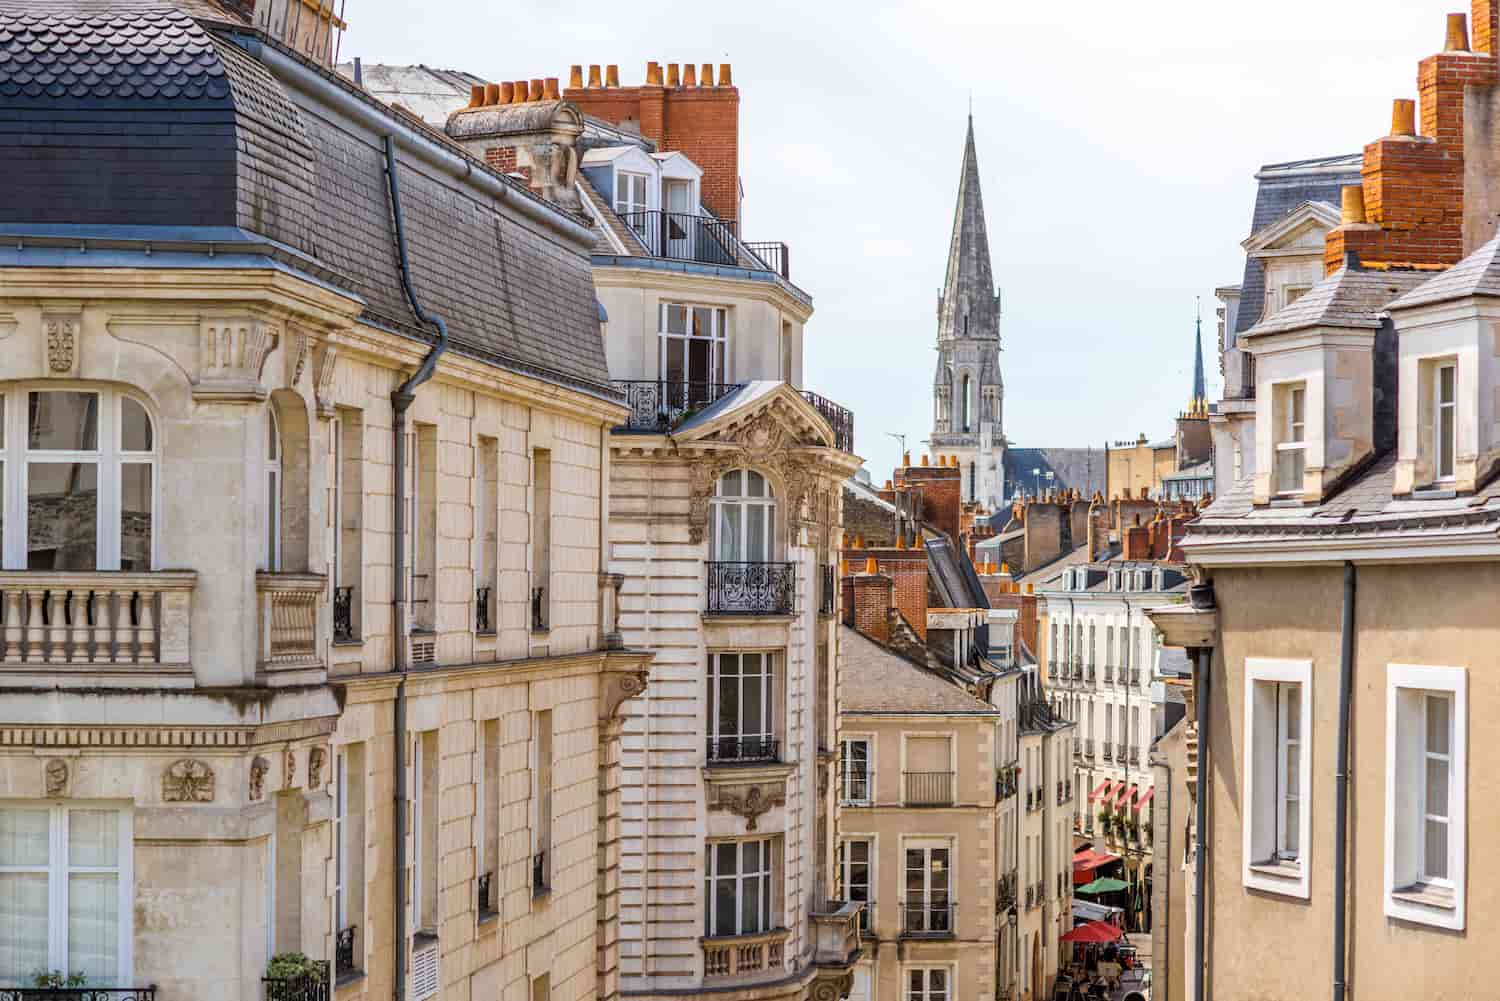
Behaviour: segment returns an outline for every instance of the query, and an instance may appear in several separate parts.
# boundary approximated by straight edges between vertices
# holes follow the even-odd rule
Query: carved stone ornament
[[[70,769],[68,764],[64,759],[52,758],[47,761],[44,767],[45,796],[50,799],[64,798],[67,794],[70,775]]]
[[[286,357],[288,386],[295,389],[300,382],[305,369],[310,349],[310,337],[306,331],[297,327],[289,327]]]
[[[295,752],[291,749],[287,749],[283,756],[283,776],[282,789],[292,789],[295,785],[296,761]]]
[[[264,795],[265,778],[269,771],[270,763],[264,756],[257,755],[252,761],[250,770],[249,799],[254,802],[262,799]]]
[[[853,983],[853,972],[828,975],[821,974],[812,986],[809,995],[810,1001],[841,1001],[851,995]]]
[[[162,797],[165,802],[194,803],[208,803],[215,799],[215,776],[210,766],[205,762],[194,759],[181,759],[169,765],[164,772],[162,782]]]
[[[314,390],[319,416],[330,417],[334,416],[334,382],[338,358],[338,349],[336,345],[324,343],[316,351],[314,361]]]
[[[641,694],[647,689],[648,673],[643,670],[635,672],[611,672],[606,674],[601,692],[600,720],[607,723],[614,722],[618,719],[619,709],[625,701]]]
[[[731,431],[726,441],[738,447],[713,452],[692,466],[689,523],[689,540],[691,544],[701,544],[706,536],[710,504],[719,479],[728,471],[742,467],[770,471],[779,482],[778,500],[785,515],[781,519],[788,533],[788,545],[795,542],[797,532],[807,519],[804,507],[818,479],[807,458],[793,451],[801,442],[790,429],[789,418],[779,417],[773,408],[763,410],[742,426]]]
[[[255,317],[221,318],[204,319],[200,324],[198,376],[194,383],[194,397],[201,400],[252,401],[264,399],[267,394],[261,381],[264,365],[279,340],[278,330]]]
[[[327,753],[326,749],[321,746],[315,746],[309,751],[308,772],[308,781],[307,786],[309,790],[319,789],[323,784],[323,770],[325,766]]]
[[[48,369],[51,374],[59,376],[74,375],[77,356],[78,319],[74,317],[54,316],[44,318],[44,327],[46,338]]]
[[[746,831],[755,831],[760,817],[774,808],[785,804],[785,790],[783,781],[772,783],[725,787],[709,784],[709,808],[726,810],[746,820]]]

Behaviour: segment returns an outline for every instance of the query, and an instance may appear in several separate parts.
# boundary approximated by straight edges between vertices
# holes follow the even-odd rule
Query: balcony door
[[[733,470],[722,477],[717,485],[710,512],[711,527],[710,558],[712,562],[743,563],[770,563],[773,558],[776,502],[771,486],[761,474],[751,470]]]
[[[908,846],[905,852],[905,931],[909,934],[948,934],[952,932],[951,897],[951,849],[947,846]]]
[[[673,417],[702,408],[722,395],[727,373],[727,310],[720,308],[672,303],[661,303],[659,322],[660,365],[663,412]]]
[[[710,675],[708,760],[722,762],[775,760],[777,753],[775,734],[773,655],[765,652],[712,654]]]
[[[663,182],[663,192],[666,209],[666,257],[684,260],[694,260],[696,215],[692,201],[692,181],[668,179]]]

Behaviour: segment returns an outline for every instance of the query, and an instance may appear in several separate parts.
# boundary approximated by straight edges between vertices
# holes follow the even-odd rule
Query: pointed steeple
[[[1190,413],[1196,416],[1207,416],[1206,387],[1204,369],[1201,335],[1201,297],[1200,297],[1196,324],[1195,343],[1195,362],[1193,387],[1190,408]]]
[[[1000,313],[998,299],[995,292],[974,138],[972,113],[969,118],[944,287],[939,304],[939,341],[955,338],[998,338]]]

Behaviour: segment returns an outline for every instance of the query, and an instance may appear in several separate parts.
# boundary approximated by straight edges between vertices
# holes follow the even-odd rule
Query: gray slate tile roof
[[[1416,288],[1389,304],[1392,310],[1439,303],[1470,297],[1500,297],[1500,236],[1497,236],[1451,268],[1434,275]]]
[[[1017,488],[1032,493],[1034,485],[1033,469],[1040,469],[1042,473],[1042,488],[1047,489],[1046,473],[1051,470],[1055,477],[1050,486],[1077,489],[1085,498],[1105,488],[1106,461],[1103,448],[1033,448],[1007,447],[1003,454],[1004,483],[1013,494]]]
[[[891,651],[849,627],[840,626],[841,651],[844,658],[841,714],[922,713],[976,715],[998,715],[998,710],[934,673]]]
[[[1381,326],[1381,318],[1390,302],[1429,279],[1431,274],[1424,272],[1368,270],[1342,268],[1315,285],[1293,304],[1282,309],[1267,320],[1246,332],[1245,337],[1252,338],[1319,327],[1329,327],[1376,330]]]
[[[253,38],[298,60],[399,126],[415,129],[457,157],[468,154],[412,116],[403,116],[336,76],[243,26],[216,26],[235,8],[206,0],[74,0],[0,1],[0,115],[0,223],[13,235],[70,227],[172,227],[272,241],[278,258],[364,300],[366,321],[426,342],[434,335],[416,320],[402,289],[380,135],[354,127],[317,99],[286,88],[235,40]],[[583,250],[537,227],[480,189],[440,175],[403,151],[399,168],[414,287],[427,308],[447,320],[455,350],[521,372],[611,397],[589,258]],[[503,177],[518,199],[540,199]],[[502,176],[470,157],[474,171]],[[187,16],[215,14],[213,27]]]

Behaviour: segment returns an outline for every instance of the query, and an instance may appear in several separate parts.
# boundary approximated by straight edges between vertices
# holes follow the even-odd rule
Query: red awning
[[[1090,802],[1100,798],[1101,794],[1107,795],[1109,790],[1113,787],[1113,782],[1109,780],[1104,780],[1087,796]]]
[[[1146,791],[1144,795],[1140,796],[1134,805],[1135,812],[1140,812],[1151,801],[1154,796],[1154,786]]]
[[[1097,852],[1091,848],[1087,848],[1075,853],[1073,860],[1074,869],[1092,869],[1119,860],[1120,856],[1112,854]]]
[[[1136,789],[1135,785],[1126,785],[1123,781],[1120,785],[1115,798],[1115,803],[1116,809],[1125,803],[1127,796],[1133,794]]]
[[[1090,921],[1072,929],[1061,937],[1061,941],[1073,943],[1106,943],[1116,941],[1123,936],[1123,931],[1114,925],[1101,921]]]

